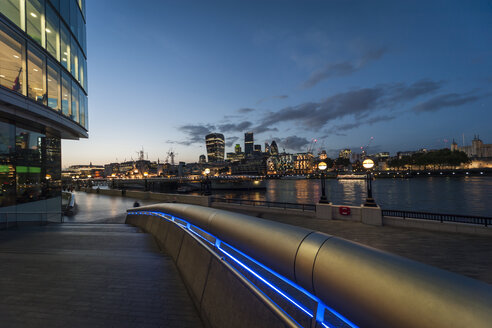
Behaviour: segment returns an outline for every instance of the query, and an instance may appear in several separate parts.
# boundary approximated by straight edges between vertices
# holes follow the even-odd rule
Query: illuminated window
[[[71,113],[71,81],[69,75],[65,73],[62,73],[62,87],[61,92],[62,90],[61,96],[62,102],[61,100],[62,108],[62,113],[68,117]]]
[[[25,95],[26,94],[25,79],[25,44],[20,38],[15,38],[7,32],[8,28],[4,25],[0,23],[0,84],[5,87]]]
[[[73,121],[79,122],[79,95],[78,88],[77,84],[73,81],[72,82],[72,109],[70,117],[71,117]]]
[[[27,0],[26,8],[27,26],[27,32],[36,42],[45,47],[45,27],[44,4],[44,0]]]
[[[47,17],[45,33],[46,31],[46,48],[49,53],[59,61],[60,61],[60,24],[58,16],[54,10],[48,5],[46,9],[46,15]]]
[[[3,14],[23,30],[25,30],[25,0],[0,0],[0,12]]]
[[[58,66],[52,62],[48,60],[48,74],[47,78],[48,92],[48,106],[56,110],[61,110],[60,91],[60,74]]]
[[[74,78],[78,80],[78,73],[79,75],[78,66],[78,50],[77,52],[78,47],[76,44],[75,40],[72,39],[71,45],[70,62],[70,67],[71,67],[70,71],[72,74]]]
[[[71,50],[70,48],[71,44],[70,40],[70,35],[67,28],[66,28],[65,24],[61,24],[61,55],[60,53],[61,58],[60,63],[61,63],[63,67],[70,71],[70,54]]]
[[[45,66],[45,57],[39,52],[32,47],[28,47],[28,63],[27,67],[28,73],[27,75],[28,79],[28,97],[33,99],[42,104],[46,104],[46,95]]]

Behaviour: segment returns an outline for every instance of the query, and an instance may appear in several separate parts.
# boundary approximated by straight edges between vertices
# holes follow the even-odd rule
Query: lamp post
[[[377,207],[377,205],[374,200],[372,194],[372,180],[371,171],[369,171],[373,168],[374,164],[374,162],[371,158],[366,158],[363,162],[363,166],[367,171],[366,186],[367,184],[367,197],[364,206],[369,207]]]
[[[148,172],[144,172],[143,174],[144,178],[144,184],[145,182],[144,189],[146,192],[148,189],[148,183],[147,179],[148,175]]]
[[[320,198],[319,203],[329,203],[329,202],[326,196],[325,179],[325,170],[327,169],[327,165],[325,162],[321,162],[318,164],[318,168],[321,172],[321,183],[322,193]]]
[[[209,178],[210,170],[211,169],[207,168],[204,170],[205,180],[205,188],[204,195],[209,196],[207,195],[211,195],[210,184]]]

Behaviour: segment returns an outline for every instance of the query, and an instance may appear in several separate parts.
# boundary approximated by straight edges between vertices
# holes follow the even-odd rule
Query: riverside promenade
[[[92,224],[67,223],[36,227],[26,227],[16,230],[0,231],[0,327],[202,327],[202,323],[171,258],[160,250],[151,235],[143,233],[137,228],[123,224]]]

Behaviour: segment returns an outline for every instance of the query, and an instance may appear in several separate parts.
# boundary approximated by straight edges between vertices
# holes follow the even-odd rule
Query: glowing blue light
[[[270,273],[304,294],[317,303],[316,320],[321,323],[321,325],[327,328],[334,328],[333,326],[324,322],[324,314],[325,310],[329,311],[349,326],[353,328],[357,328],[357,326],[355,325],[342,315],[330,307],[326,306],[320,299],[309,292],[302,287],[272,270],[234,247],[222,241],[215,236],[200,228],[191,224],[187,221],[162,212],[129,212],[129,215],[144,215],[157,216],[169,221],[171,221],[211,244],[216,246],[215,247],[220,251],[265,284],[312,318],[315,315],[309,310],[271,283],[258,273],[222,248],[222,244],[226,245],[226,246]],[[216,240],[212,242],[195,231],[193,230],[196,229]]]

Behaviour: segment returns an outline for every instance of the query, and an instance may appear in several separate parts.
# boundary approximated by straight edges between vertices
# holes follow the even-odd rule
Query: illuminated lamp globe
[[[46,180],[50,180],[51,179],[51,175],[49,174],[48,174],[45,176]]]
[[[143,174],[146,178],[148,176],[148,172],[144,172]]]
[[[371,169],[374,165],[374,161],[372,159],[368,158],[364,160],[362,166],[363,164],[363,167],[367,169]]]
[[[88,178],[92,178],[92,175],[87,175]]]
[[[327,169],[327,164],[324,162],[320,162],[318,165],[319,170],[323,171]]]
[[[211,169],[207,168],[204,170],[204,174],[206,175],[210,174],[210,170]]]

